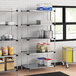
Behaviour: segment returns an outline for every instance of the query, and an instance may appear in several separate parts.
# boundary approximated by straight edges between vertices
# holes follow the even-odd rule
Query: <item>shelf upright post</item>
[[[11,23],[12,21],[12,7],[11,9]],[[12,34],[12,25],[11,27],[11,36]],[[11,42],[11,48],[12,46],[12,40]]]
[[[18,41],[18,9],[16,10],[17,18],[17,25],[16,23],[17,29],[17,40],[15,41]]]
[[[17,21],[16,25],[17,27],[17,40],[15,41],[18,41],[18,8],[16,11]],[[16,76],[18,76],[18,55],[16,55],[16,63],[17,69],[16,72],[17,70]],[[18,45],[17,43],[17,47],[18,49]],[[17,54],[19,53],[17,52],[16,52]]]
[[[21,10],[21,39],[22,37],[22,8]],[[21,54],[21,71],[22,69],[22,52]],[[21,52],[22,50],[22,39],[21,41]]]
[[[54,10],[54,51],[56,51],[56,24],[55,23],[56,23],[56,10]],[[56,62],[54,62],[54,66],[56,66]],[[55,57],[55,60],[56,60],[56,57]],[[56,55],[55,55],[56,56]]]
[[[29,76],[30,72],[29,65],[29,55],[31,54],[28,54],[27,55],[27,65],[28,63],[27,75]],[[27,15],[27,24],[29,24],[29,16],[30,10],[28,10],[26,11]],[[29,30],[27,26],[27,35],[29,35]],[[28,47],[28,52],[30,53],[30,51]],[[28,41],[28,43],[29,43],[29,42]]]

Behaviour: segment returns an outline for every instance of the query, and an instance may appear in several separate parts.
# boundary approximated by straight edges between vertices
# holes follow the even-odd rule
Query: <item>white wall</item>
[[[36,4],[41,3],[45,3],[45,2],[49,3],[49,2],[53,4],[54,5],[60,5],[65,6],[63,5],[70,6],[75,6],[76,5],[76,1],[74,0],[0,0],[0,8],[12,8],[17,9],[15,8],[22,9],[20,8],[32,9],[36,7]],[[67,41],[65,42],[56,42],[56,52],[57,50],[56,56],[55,54],[56,60],[57,62],[62,61],[62,46],[72,46],[70,45],[74,46],[73,45],[75,46],[76,45],[76,41]],[[21,43],[19,40],[18,44],[17,42],[12,42],[12,45],[13,46],[15,47],[15,52],[20,53],[21,49]],[[34,49],[36,47],[34,45],[30,44],[28,44],[29,42],[24,41],[23,44],[24,48],[25,46],[25,50],[28,46],[24,45],[25,44],[32,45],[32,47],[35,47],[31,49]],[[11,44],[11,43],[9,44],[9,42],[2,42],[0,45],[3,46],[1,45],[6,45],[6,46]],[[17,64],[21,65],[21,61],[20,63],[21,59],[20,61],[21,57],[20,55],[19,57],[19,62],[18,60],[19,63]],[[8,33],[8,29],[6,26],[6,31],[1,32],[5,34],[7,30]],[[19,17],[19,26],[21,24],[20,19],[20,14]],[[52,41],[51,43],[51,48],[53,48],[53,44],[54,45]],[[5,27],[1,27],[0,30],[1,31],[3,29],[5,29]],[[28,58],[25,56],[24,59],[25,60]],[[35,41],[32,41],[30,42],[34,44],[33,42]],[[16,31],[16,28],[13,29]],[[9,26],[9,30],[10,32],[10,28]],[[19,31],[19,35],[20,35],[20,31]],[[18,49],[17,46],[16,45],[18,45]],[[53,56],[52,56],[53,58],[55,57]],[[20,30],[20,28],[18,29]],[[20,36],[19,37],[20,40]],[[26,27],[25,28],[26,30]],[[16,34],[15,35],[16,37]],[[35,44],[36,45],[36,42]]]

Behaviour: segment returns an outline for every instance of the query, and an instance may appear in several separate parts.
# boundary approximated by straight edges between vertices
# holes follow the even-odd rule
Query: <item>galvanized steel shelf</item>
[[[4,40],[0,39],[0,41],[19,41],[16,39],[12,39],[6,40],[8,39]]]
[[[13,55],[9,55],[5,56],[0,56],[0,58],[11,57],[19,56],[16,54]]]
[[[46,38],[34,37],[21,37],[21,39],[27,39],[25,40],[36,39],[48,39],[50,38]]]
[[[40,10],[21,10],[21,12],[50,12],[52,11],[48,11]]]
[[[10,26],[11,28],[10,27],[11,31],[10,32],[12,36],[12,27],[14,26],[18,26],[18,18],[18,14],[16,13],[17,15],[16,19],[17,17],[17,23],[13,24],[8,24],[9,20],[8,23],[6,20],[5,23],[0,23],[0,26]],[[12,13],[16,12],[19,12],[17,11],[19,10],[14,10],[10,9],[12,10],[6,10],[8,9],[4,10],[2,10],[4,9],[0,10],[0,13],[6,12],[7,14],[9,12],[11,15],[10,23],[11,22],[13,22],[12,19]],[[0,71],[0,73],[12,72],[17,71],[18,71],[18,63],[17,65],[18,61],[17,63],[18,59],[17,59],[16,59],[16,63],[17,68],[15,68],[12,70],[5,71],[7,70],[3,71]],[[6,39],[8,40],[4,39],[3,40],[0,38],[1,43],[3,42],[1,41],[18,41],[18,27],[17,28],[17,38],[15,39],[16,38],[10,39]],[[0,56],[0,58],[2,58],[6,59],[6,57],[14,57],[15,58],[16,57],[17,58],[18,55],[19,54],[13,54],[15,55],[2,56]],[[18,72],[15,73],[17,73],[16,76],[18,76]],[[11,46],[12,46],[12,42],[11,42]],[[7,62],[2,62],[5,63]],[[4,29],[5,29],[5,28],[4,27]]]
[[[4,71],[0,71],[0,73],[2,73],[13,72],[17,71],[17,69],[15,68],[12,70]]]
[[[33,64],[26,64],[22,65],[23,68],[30,69],[39,69],[43,68],[54,67],[54,65],[47,66],[43,65],[40,65],[37,63]]]
[[[38,53],[35,51],[28,51],[30,52],[26,51],[22,51],[20,52],[27,55],[36,54],[34,55],[39,54],[46,54],[50,53],[48,54],[53,53],[57,53],[55,51],[51,51],[42,53]]]
[[[46,52],[45,53],[36,53],[36,50],[34,50],[32,51],[31,49],[30,51],[22,51],[22,48],[21,48],[21,66],[23,66],[21,68],[23,67],[27,69],[41,69],[41,68],[54,67],[54,65],[53,64],[50,64],[50,66],[45,66],[45,65],[43,65],[42,66],[37,63],[33,63],[33,64],[31,64],[29,63],[29,55],[35,54],[34,55],[37,55],[37,54],[47,54],[47,55],[51,53],[56,53],[56,51],[55,51],[55,47],[54,47],[54,51]],[[22,15],[23,13],[21,14],[21,27],[23,26],[30,26],[31,25],[32,26],[32,25],[35,25],[35,26],[42,26],[43,25],[43,23],[39,25],[36,24],[32,24],[28,22],[28,18],[29,16],[28,15],[29,15],[29,13],[44,13],[44,12],[47,12],[48,13],[49,12],[50,16],[51,17],[51,11],[39,11],[39,10],[21,10],[21,12],[24,12],[27,13],[27,23],[22,23]],[[47,42],[48,42],[48,39],[50,40],[50,38],[39,38],[39,37],[22,37],[22,30],[21,30],[21,39],[24,40],[26,39],[26,40],[30,40],[30,39],[43,39],[44,40],[44,39],[47,39]],[[22,64],[22,56],[23,56],[23,54],[26,54],[27,55],[27,64]],[[52,23],[49,24],[50,30],[51,31],[51,25],[52,25]],[[54,41],[55,42],[55,36],[52,38]],[[46,23],[44,25],[46,25],[48,27],[48,24]],[[49,18],[50,19],[49,21],[51,21],[51,18]],[[55,46],[55,43],[54,43],[54,46]],[[49,20],[47,19],[47,21]],[[55,32],[55,29],[54,32]],[[48,30],[48,28],[47,29]],[[22,29],[22,28],[21,28]],[[29,29],[29,28],[28,29]],[[21,45],[22,45],[22,44]]]

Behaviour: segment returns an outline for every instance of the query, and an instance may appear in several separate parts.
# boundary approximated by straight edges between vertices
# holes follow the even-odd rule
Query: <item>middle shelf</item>
[[[25,40],[36,39],[48,39],[50,38],[46,38],[34,37],[21,37],[21,39],[27,39]]]
[[[20,52],[27,55],[34,54],[42,54],[53,53],[57,53],[55,51],[51,51],[42,53],[38,53],[35,51],[22,51]]]

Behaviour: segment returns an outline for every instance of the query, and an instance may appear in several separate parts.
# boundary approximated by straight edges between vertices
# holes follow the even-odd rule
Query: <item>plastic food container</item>
[[[2,50],[0,50],[0,56],[2,56]]]
[[[47,59],[45,57],[41,57],[39,58],[38,59],[39,63],[37,64],[41,65],[44,65],[44,59]]]
[[[41,44],[40,51],[41,53],[45,53],[46,51],[44,44]]]
[[[52,5],[49,3],[40,3],[42,4],[37,4],[37,10],[41,10],[48,11],[52,11]]]
[[[50,52],[51,51],[50,44],[47,44],[46,51],[46,52]]]
[[[13,47],[9,47],[8,45],[8,54],[10,55],[14,55],[14,48]]]
[[[40,43],[37,43],[37,53],[41,52],[40,51]]]
[[[2,47],[1,48],[3,55],[3,56],[7,56],[8,54],[8,48],[6,47],[7,48]]]
[[[14,58],[12,57],[7,57],[6,60],[8,62],[14,61]]]
[[[15,25],[15,23],[13,22],[8,22],[8,25]]]
[[[0,58],[0,72],[5,71],[5,63],[4,65],[5,59],[4,58]]]
[[[51,31],[45,31],[45,38],[50,38],[51,40],[53,32]]]
[[[48,58],[44,59],[44,65],[47,66],[51,66],[51,60],[53,59],[49,59]]]
[[[14,62],[6,62],[6,70],[8,71],[9,70],[13,70],[14,68]]]
[[[14,38],[13,37],[10,33],[9,38],[10,40]]]

